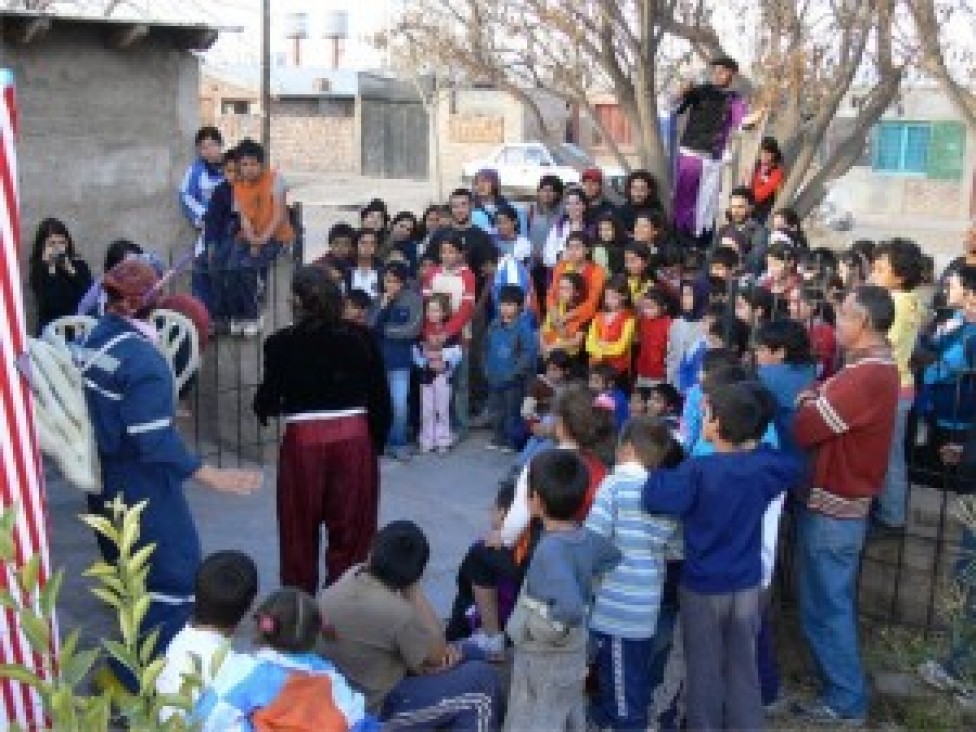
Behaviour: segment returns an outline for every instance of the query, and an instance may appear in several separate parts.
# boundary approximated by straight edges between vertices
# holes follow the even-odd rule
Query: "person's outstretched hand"
[[[242,495],[249,495],[260,488],[263,480],[263,474],[258,471],[252,471],[237,469],[219,469],[205,464],[194,474],[194,478],[208,487],[218,492],[231,493]]]

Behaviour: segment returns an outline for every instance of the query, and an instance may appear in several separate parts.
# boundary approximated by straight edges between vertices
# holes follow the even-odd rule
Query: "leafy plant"
[[[152,601],[145,586],[154,545],[139,546],[140,520],[146,501],[129,508],[118,497],[107,506],[109,516],[85,515],[81,519],[116,548],[119,555],[114,563],[98,560],[83,574],[96,582],[91,591],[116,612],[119,638],[102,640],[100,648],[79,649],[80,629],[71,629],[56,652],[51,630],[53,614],[63,578],[61,569],[42,587],[39,582],[40,556],[34,556],[10,573],[16,583],[16,592],[0,591],[0,606],[14,610],[32,651],[41,659],[42,673],[20,664],[0,664],[0,676],[27,684],[38,692],[51,729],[60,732],[106,732],[113,728],[113,710],[130,730],[160,730],[178,732],[191,729],[182,715],[173,715],[161,723],[159,714],[165,706],[189,710],[192,690],[203,685],[199,667],[185,678],[179,695],[158,695],[154,688],[166,660],[154,657],[158,631],[140,637],[139,629]],[[83,686],[97,662],[110,657],[132,674],[139,687],[135,694],[118,694],[106,689],[87,693]],[[15,562],[13,531],[17,513],[15,506],[0,512],[0,561],[9,566]]]

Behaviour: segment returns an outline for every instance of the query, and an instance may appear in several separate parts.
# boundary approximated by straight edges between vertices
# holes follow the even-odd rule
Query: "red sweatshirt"
[[[642,315],[638,320],[638,335],[639,345],[636,363],[636,373],[638,377],[662,381],[666,379],[666,368],[665,361],[667,353],[671,320],[667,315],[651,319]]]
[[[836,518],[862,518],[868,515],[872,497],[880,493],[888,464],[900,385],[899,374],[889,348],[879,347],[868,351],[849,354],[849,363],[821,387],[816,398],[806,400],[797,409],[793,423],[794,439],[799,447],[813,450],[812,490],[806,502],[809,509]]]
[[[449,272],[441,266],[435,267],[423,283],[423,295],[425,302],[433,293],[446,293],[450,298],[452,315],[445,325],[445,329],[448,335],[466,340],[470,338],[469,324],[474,312],[476,281],[475,276],[467,266],[463,265]]]

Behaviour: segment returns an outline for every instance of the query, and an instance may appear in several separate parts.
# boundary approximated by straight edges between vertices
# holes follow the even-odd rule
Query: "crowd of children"
[[[641,171],[628,177],[626,203],[617,209],[603,195],[600,171],[586,171],[579,189],[544,177],[535,203],[520,211],[502,196],[493,170],[417,217],[374,199],[361,212],[360,226],[338,223],[329,232],[327,253],[314,262],[344,293],[344,319],[371,332],[384,361],[393,410],[384,452],[395,461],[449,452],[479,424],[490,429],[487,448],[512,454],[487,533],[460,562],[457,597],[445,632],[419,585],[430,553],[423,533],[411,522],[395,522],[377,533],[369,560],[330,580],[317,605],[297,590],[271,597],[257,614],[258,641],[270,649],[244,659],[232,655],[233,685],[217,671],[194,708],[203,725],[287,712],[281,698],[308,699],[289,673],[329,681],[325,714],[348,730],[383,722],[405,728],[505,729],[759,729],[784,700],[772,640],[771,591],[784,515],[796,523],[801,625],[821,673],[821,694],[793,711],[811,723],[860,725],[868,711],[857,641],[853,577],[868,526],[882,534],[904,530],[907,505],[906,435],[914,422],[932,428],[924,444],[932,464],[957,463],[976,414],[970,338],[976,311],[976,240],[950,272],[942,308],[929,328],[922,289],[928,267],[919,247],[908,239],[856,243],[845,253],[811,247],[793,210],[772,211],[767,189],[775,180],[779,149],[767,140],[753,186],[732,190],[726,222],[707,249],[670,233],[653,178]],[[211,648],[241,620],[255,593],[241,590],[240,613],[214,621],[199,609],[192,630],[218,634],[194,645]],[[514,647],[514,665],[506,713],[493,668]],[[956,666],[930,663],[926,677],[947,685],[962,673]],[[830,556],[830,530],[843,533],[844,557]],[[187,641],[173,643],[171,655],[186,654]],[[252,247],[264,236],[244,232]]]

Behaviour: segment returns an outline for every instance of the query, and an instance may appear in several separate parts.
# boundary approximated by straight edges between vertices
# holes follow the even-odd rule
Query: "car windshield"
[[[592,162],[586,152],[576,145],[571,143],[563,143],[550,149],[557,165],[583,168],[591,166]]]

